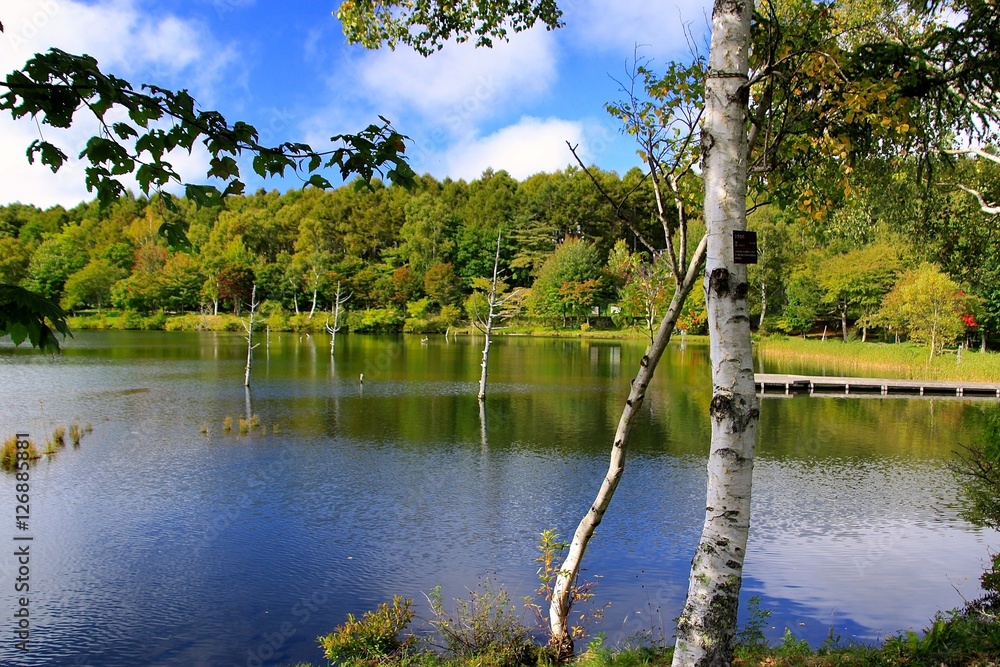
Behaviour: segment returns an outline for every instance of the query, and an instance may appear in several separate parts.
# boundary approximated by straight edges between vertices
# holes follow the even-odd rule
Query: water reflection
[[[257,664],[320,660],[314,637],[333,628],[347,612],[359,613],[398,593],[416,598],[439,583],[447,596],[461,596],[488,568],[511,587],[515,599],[535,589],[536,536],[547,527],[569,536],[597,490],[632,373],[643,352],[643,343],[500,337],[491,357],[490,390],[484,407],[475,398],[481,340],[342,336],[332,360],[326,338],[272,333],[267,360],[255,371],[252,395],[241,386],[246,343],[237,335],[149,333],[79,334],[60,359],[0,349],[0,415],[3,425],[39,433],[75,418],[95,426],[82,448],[38,464],[33,473],[37,646],[29,660],[0,644],[2,664]],[[760,594],[779,636],[785,626],[818,643],[831,627],[846,637],[871,637],[924,624],[936,610],[962,604],[952,585],[970,599],[993,536],[972,530],[956,517],[954,484],[947,467],[957,443],[973,437],[972,421],[986,406],[962,401],[796,398],[763,400],[745,595]],[[596,593],[613,604],[602,628],[613,641],[660,624],[669,629],[686,592],[688,568],[703,517],[710,389],[707,348],[690,343],[669,349],[648,392],[622,484],[587,556],[587,574],[604,575]],[[268,433],[224,433],[222,419],[258,414]],[[1,508],[12,514],[13,479],[0,477]],[[0,609],[13,609],[12,590],[0,587]],[[0,556],[5,582],[12,557]]]

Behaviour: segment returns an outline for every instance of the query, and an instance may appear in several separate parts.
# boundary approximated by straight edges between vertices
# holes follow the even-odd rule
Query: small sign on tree
[[[739,264],[756,264],[758,260],[757,235],[755,231],[741,230],[733,230],[733,262]]]

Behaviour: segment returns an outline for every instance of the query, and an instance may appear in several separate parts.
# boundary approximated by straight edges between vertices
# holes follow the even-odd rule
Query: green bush
[[[421,318],[416,318],[412,317],[406,319],[403,326],[403,333],[425,333],[428,329],[428,320]]]
[[[358,333],[397,333],[402,332],[404,320],[395,309],[369,309],[351,312],[348,318],[348,327],[350,331]]]
[[[169,331],[195,331],[199,330],[200,316],[195,314],[188,314],[180,316],[175,316],[168,318],[164,326],[164,330]]]
[[[411,648],[416,639],[412,635],[400,636],[413,618],[412,599],[394,595],[392,602],[380,604],[374,611],[365,612],[360,620],[350,613],[345,623],[335,628],[333,632],[318,639],[327,660],[346,665],[374,665],[404,653]]]
[[[538,658],[538,648],[531,639],[528,628],[523,624],[511,603],[509,593],[488,576],[470,593],[470,598],[457,600],[454,616],[445,610],[440,585],[427,596],[433,617],[430,622],[442,638],[448,651],[458,658],[486,658],[489,663],[498,667],[507,667],[535,663]]]
[[[769,645],[764,633],[772,611],[761,608],[759,596],[752,596],[748,602],[748,617],[745,623],[738,631],[736,635],[736,657],[746,660],[759,659],[769,651]]]
[[[403,328],[404,333],[424,334],[433,333],[445,333],[450,325],[440,317],[432,317],[428,319],[418,318],[407,318],[404,323]]]
[[[143,319],[143,329],[149,330],[163,330],[167,321],[167,315],[161,311]]]
[[[131,310],[125,310],[122,314],[118,321],[118,328],[124,330],[138,330],[142,328],[143,318],[138,312]]]

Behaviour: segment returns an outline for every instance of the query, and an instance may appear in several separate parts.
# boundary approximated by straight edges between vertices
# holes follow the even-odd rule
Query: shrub
[[[434,618],[429,622],[441,636],[449,652],[459,658],[486,657],[492,658],[499,667],[509,667],[535,661],[538,649],[531,640],[528,628],[523,624],[511,603],[508,592],[491,577],[486,576],[466,600],[456,600],[456,609],[453,617],[445,611],[440,586],[436,587],[427,597]]]
[[[412,635],[400,636],[413,618],[412,599],[394,595],[392,603],[382,603],[373,611],[365,612],[360,620],[350,613],[345,623],[336,627],[332,633],[318,638],[327,660],[346,665],[374,665],[406,652],[416,640]]]
[[[763,631],[766,627],[772,611],[760,608],[760,599],[757,595],[748,600],[748,613],[749,617],[736,634],[736,657],[749,661],[762,658],[769,651],[769,645]]]
[[[538,545],[540,554],[534,561],[540,564],[537,572],[540,584],[535,592],[543,601],[546,606],[552,601],[555,585],[560,573],[560,562],[570,543],[560,541],[559,536],[554,529],[546,529],[541,533]],[[573,640],[587,637],[586,624],[601,621],[610,602],[602,606],[592,607],[576,616],[580,623],[570,627],[570,636]],[[594,597],[593,590],[598,582],[599,577],[594,580],[584,581],[576,580],[570,591],[570,610],[578,610],[580,604],[590,603]],[[541,626],[548,628],[542,604],[532,601],[528,598],[525,605],[534,612]]]
[[[143,324],[143,329],[150,330],[164,330],[167,320],[167,315],[161,311],[144,319]]]
[[[17,444],[18,438],[15,436],[10,436],[4,442],[2,450],[0,450],[0,468],[7,471],[12,471],[16,469],[17,457]],[[27,451],[29,460],[34,460],[40,457],[33,442],[29,440]]]
[[[348,326],[350,331],[360,333],[398,333],[402,331],[403,325],[403,319],[395,309],[370,309],[351,312],[348,318]]]
[[[137,312],[133,310],[125,310],[119,319],[118,324],[118,328],[124,330],[139,330],[143,328],[144,318]]]
[[[412,317],[406,319],[403,326],[403,333],[424,333],[428,331],[428,320],[421,318]]]
[[[163,328],[167,331],[198,331],[207,328],[204,324],[202,316],[195,313],[189,313],[183,315],[175,316],[168,318],[165,323]]]

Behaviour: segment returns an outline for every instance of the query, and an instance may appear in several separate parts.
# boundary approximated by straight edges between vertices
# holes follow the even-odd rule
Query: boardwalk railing
[[[987,397],[1000,399],[1000,383],[952,382],[866,378],[813,376],[774,374],[755,374],[755,381],[761,396],[769,393],[790,394],[794,393],[823,394],[863,394],[925,396]]]

